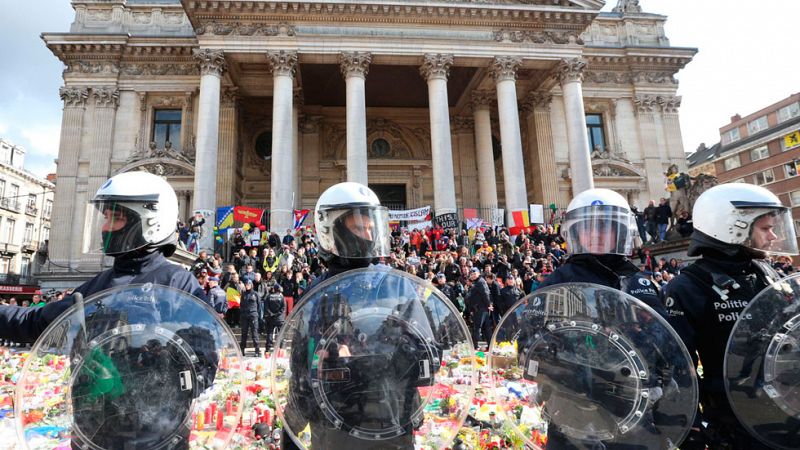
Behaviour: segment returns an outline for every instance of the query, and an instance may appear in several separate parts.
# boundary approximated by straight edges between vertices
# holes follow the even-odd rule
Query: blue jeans
[[[660,242],[665,240],[665,236],[668,224],[660,224],[659,222],[658,227],[658,232]]]

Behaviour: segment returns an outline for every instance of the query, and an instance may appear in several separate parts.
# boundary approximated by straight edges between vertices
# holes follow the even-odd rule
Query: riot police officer
[[[106,181],[98,190],[90,202],[91,214],[87,221],[88,230],[84,244],[84,253],[106,255],[114,258],[113,266],[75,289],[74,293],[86,297],[110,288],[149,283],[177,288],[205,301],[205,293],[192,273],[166,260],[175,252],[177,241],[175,226],[178,215],[178,203],[174,190],[162,177],[138,171],[119,174]],[[139,421],[130,405],[138,401],[135,387],[130,386],[104,401],[93,402],[92,397],[80,394],[88,390],[102,390],[104,386],[92,381],[93,363],[103,358],[110,364],[125,363],[128,356],[149,351],[146,345],[110,355],[100,350],[91,352],[86,364],[76,367],[72,388],[72,402],[75,429],[92,431],[88,438],[94,446],[107,448],[112,443],[130,448],[146,448],[164,436],[151,430],[147,419],[156,411],[162,411],[161,424],[168,431],[174,429],[170,449],[188,448],[188,430],[175,418],[187,413],[191,400],[186,394],[173,402],[157,403],[164,399],[156,392],[148,391],[154,401],[143,406],[145,420]],[[0,336],[24,342],[31,342],[38,338],[49,324],[76,302],[76,296],[72,295],[40,308],[0,307]],[[205,380],[213,382],[216,371],[216,349],[209,331],[193,325],[180,332],[199,359],[199,368]],[[152,389],[164,388],[166,397],[172,387],[165,383],[151,383],[160,375],[171,381],[186,369],[185,361],[170,359],[166,365],[149,362],[144,365],[159,375],[139,378]],[[84,336],[90,339],[126,321],[126,312],[114,310],[94,313]],[[141,305],[130,305],[137,314],[157,320],[158,312]],[[71,351],[79,355],[86,344],[80,340],[72,344]],[[88,443],[75,440],[83,437],[73,436],[73,445],[82,448]]]
[[[570,256],[565,263],[548,276],[539,288],[565,283],[595,283],[625,292],[640,300],[666,318],[666,312],[657,289],[628,258],[632,252],[636,226],[635,218],[628,203],[620,194],[608,189],[595,188],[579,193],[568,205],[562,231]],[[549,424],[547,449],[570,449],[579,448],[579,444]],[[589,441],[581,444],[601,448],[627,448],[618,444]],[[647,448],[645,444],[634,448]]]
[[[178,202],[174,190],[163,178],[144,172],[136,171],[119,174],[106,181],[98,190],[90,202],[92,214],[87,224],[89,228],[83,250],[90,254],[99,254],[114,257],[114,265],[78,287],[73,291],[86,297],[112,287],[143,283],[151,283],[169,286],[185,291],[201,299],[207,297],[192,273],[166,260],[177,248],[175,225],[178,215]],[[8,306],[0,306],[0,337],[22,342],[33,342],[53,320],[74,304],[74,297],[70,296],[59,302],[50,303],[41,308],[23,308]]]
[[[687,254],[701,257],[666,286],[666,304],[671,324],[681,336],[692,355],[698,354],[703,366],[703,378],[700,384],[700,400],[703,407],[703,421],[709,425],[694,432],[689,442],[683,444],[680,448],[717,448],[750,449],[768,448],[749,435],[733,412],[724,390],[723,369],[725,349],[730,333],[740,314],[754,296],[781,277],[765,259],[769,255],[797,255],[797,243],[790,209],[782,205],[778,197],[765,188],[743,183],[732,183],[716,186],[703,193],[697,200],[693,209],[694,228]]]
[[[562,234],[567,244],[567,249],[571,254],[566,263],[549,275],[539,288],[562,283],[587,282],[599,284],[623,291],[639,299],[666,318],[666,313],[658,290],[628,258],[632,251],[636,225],[635,218],[628,203],[620,194],[608,189],[594,188],[585,191],[577,195],[568,206],[562,229]]]
[[[390,254],[390,239],[387,208],[382,206],[374,192],[364,185],[352,182],[345,182],[334,185],[323,192],[317,202],[314,213],[320,255],[329,270],[315,280],[315,284],[349,270],[365,268]],[[300,431],[305,427],[304,418],[315,415],[319,406],[315,404],[310,382],[309,356],[303,353],[309,350],[301,345],[293,346],[291,391],[300,393],[296,397],[303,403],[287,406],[286,414],[287,426]],[[349,441],[351,450],[362,448],[363,441],[323,427],[316,423],[311,423],[312,441],[324,447],[331,444],[328,440],[334,437],[338,442]],[[413,448],[412,436],[408,434],[384,443],[389,448]],[[284,449],[298,449],[297,444],[284,432],[280,443]],[[315,320],[329,320],[324,317],[315,317]],[[325,316],[325,312],[320,312],[319,316]],[[313,290],[311,285],[306,292]]]

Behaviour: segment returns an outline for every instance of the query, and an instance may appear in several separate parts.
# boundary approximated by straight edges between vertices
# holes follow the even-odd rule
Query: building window
[[[741,161],[739,155],[735,155],[724,160],[723,162],[725,170],[731,170],[737,168],[741,166]]]
[[[784,165],[785,172],[787,178],[796,177],[800,171],[800,158],[789,162]]]
[[[5,188],[6,184],[5,180],[1,179],[0,180],[0,198],[1,198],[5,196]]]
[[[602,152],[606,150],[603,121],[602,114],[586,114],[586,120],[590,151],[598,150]]]
[[[779,124],[790,119],[800,116],[800,103],[794,103],[778,110],[777,117]]]
[[[11,162],[11,156],[14,150],[7,146],[3,145],[1,146],[0,147],[0,163],[9,164],[10,166]]]
[[[180,152],[181,146],[180,138],[181,132],[181,124],[182,114],[181,110],[172,110],[164,109],[162,110],[155,110],[154,117],[153,137],[152,140],[158,148],[166,148],[168,141],[173,149]]]
[[[746,181],[744,177],[729,181],[729,183],[745,183]]]
[[[23,242],[28,243],[32,242],[33,239],[34,227],[33,223],[28,222],[27,224],[26,222],[25,228]]]
[[[750,135],[755,134],[768,128],[767,116],[762,116],[748,123],[748,131]]]
[[[750,151],[751,161],[758,161],[769,157],[769,151],[766,145],[754,149]]]
[[[15,220],[13,219],[7,218],[4,225],[3,230],[3,234],[2,234],[5,243],[13,243],[14,232],[15,224]]]
[[[725,144],[737,141],[740,139],[740,135],[738,127],[736,127],[724,133],[722,137],[723,144]]]
[[[0,257],[0,274],[7,274],[9,273],[11,258]]]
[[[21,265],[20,266],[20,275],[24,277],[29,277],[30,275],[30,258],[24,257],[20,260]]]
[[[796,191],[794,191],[790,193],[790,204],[793,206],[800,206],[800,190]]]
[[[762,185],[773,182],[774,180],[774,174],[772,169],[769,169],[755,174],[755,184]]]
[[[257,137],[255,145],[255,151],[258,156],[263,160],[267,161],[271,160],[272,152],[272,133],[268,131],[262,133]]]
[[[43,227],[42,230],[42,234],[41,236],[42,242],[49,240],[50,228],[48,227]]]
[[[45,219],[49,219],[52,213],[53,201],[49,199],[45,201],[44,212],[43,210],[43,215]]]

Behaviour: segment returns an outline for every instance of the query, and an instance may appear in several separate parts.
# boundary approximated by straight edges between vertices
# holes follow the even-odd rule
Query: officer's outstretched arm
[[[43,333],[47,326],[74,303],[73,298],[69,296],[60,301],[48,304],[40,308],[10,306],[0,305],[0,338],[7,339],[15,342],[28,343],[32,343]]]

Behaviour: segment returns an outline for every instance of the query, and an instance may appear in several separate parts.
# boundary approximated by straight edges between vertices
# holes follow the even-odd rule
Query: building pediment
[[[644,175],[640,169],[630,163],[616,159],[596,159],[592,161],[593,176],[602,178],[605,177],[633,177],[639,179],[643,179]]]

